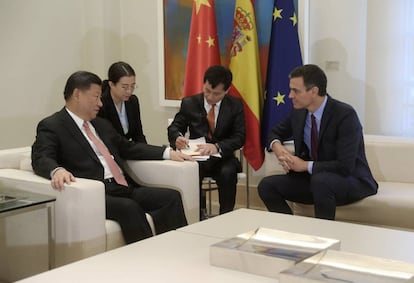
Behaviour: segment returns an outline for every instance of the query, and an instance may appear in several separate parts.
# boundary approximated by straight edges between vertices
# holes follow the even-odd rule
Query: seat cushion
[[[377,194],[363,199],[354,203],[337,207],[336,216],[336,220],[350,222],[408,230],[414,230],[414,221],[406,215],[414,215],[414,189],[413,184],[408,183],[386,182],[379,182],[379,189]],[[307,205],[295,203],[293,205],[294,213],[298,215],[310,216],[314,215],[313,205]]]
[[[122,233],[120,225],[115,221],[106,219],[105,223],[106,235],[106,251],[114,249],[122,246],[126,244],[125,243]]]
[[[120,247],[124,245],[125,245],[125,243],[121,229],[120,224],[119,226],[118,222],[112,220],[106,219],[105,223],[106,235],[106,251]],[[146,218],[151,228],[153,235],[155,235],[156,234],[154,222],[150,214],[146,213]]]

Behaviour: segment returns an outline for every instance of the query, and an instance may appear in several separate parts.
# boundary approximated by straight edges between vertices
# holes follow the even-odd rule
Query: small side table
[[[39,194],[4,186],[0,184],[0,281],[14,281],[51,269],[54,263],[54,225],[52,221],[54,214],[54,203],[56,199],[54,196]]]

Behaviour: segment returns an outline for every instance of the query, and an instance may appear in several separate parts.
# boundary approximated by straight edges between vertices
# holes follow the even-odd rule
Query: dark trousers
[[[366,183],[354,177],[346,177],[336,174],[328,172],[322,172],[317,174],[311,175],[307,173],[299,173],[293,172],[286,175],[275,175],[266,177],[262,179],[258,186],[259,195],[269,211],[288,214],[292,214],[292,211],[285,200],[307,204],[314,204],[315,213],[315,217],[325,219],[335,220],[336,205],[343,205],[351,203],[370,195],[374,194],[373,189]]]
[[[169,231],[187,225],[187,222],[184,211],[181,196],[179,192],[171,189],[140,187],[127,187],[113,183],[105,184],[106,194],[106,218],[117,221],[121,227],[124,239],[127,244],[150,237],[152,234],[151,229],[145,215],[146,212],[152,216],[157,234]]]
[[[216,181],[218,188],[219,202],[220,206],[219,213],[222,214],[233,210],[235,205],[236,190],[237,180],[237,174],[241,169],[241,165],[237,158],[233,156],[225,159],[220,158],[212,157],[205,161],[199,161],[200,189],[201,191],[201,183],[204,177],[211,177]],[[205,197],[200,190],[200,207],[201,209],[206,208]]]

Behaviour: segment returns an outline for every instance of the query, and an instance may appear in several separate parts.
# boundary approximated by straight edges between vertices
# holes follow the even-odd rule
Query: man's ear
[[[313,94],[317,95],[317,96],[321,95],[319,93],[319,87],[315,86],[313,86],[312,89]]]
[[[81,93],[81,91],[77,88],[76,87],[73,91],[73,92],[72,96],[77,100],[78,100]]]

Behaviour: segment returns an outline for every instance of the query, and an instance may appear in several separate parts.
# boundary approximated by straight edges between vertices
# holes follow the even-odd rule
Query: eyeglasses
[[[126,90],[126,92],[130,90],[132,93],[136,88],[137,90],[138,86],[134,84],[135,85],[121,85],[121,87],[125,92]]]

